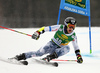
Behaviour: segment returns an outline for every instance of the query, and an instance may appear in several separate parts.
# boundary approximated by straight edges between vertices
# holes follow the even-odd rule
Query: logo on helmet
[[[71,23],[74,24],[75,24],[75,20],[71,20]]]

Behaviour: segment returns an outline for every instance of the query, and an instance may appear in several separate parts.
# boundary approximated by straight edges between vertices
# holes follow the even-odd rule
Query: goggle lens
[[[72,27],[74,30],[75,26],[76,25],[71,24],[68,24],[67,27],[70,28]]]

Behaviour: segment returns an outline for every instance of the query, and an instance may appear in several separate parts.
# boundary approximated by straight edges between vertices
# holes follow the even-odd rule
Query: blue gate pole
[[[92,49],[91,42],[91,19],[89,15],[89,34],[90,46],[90,55],[92,53]]]
[[[57,22],[57,26],[59,23],[61,11],[61,9],[59,9],[58,19]]]

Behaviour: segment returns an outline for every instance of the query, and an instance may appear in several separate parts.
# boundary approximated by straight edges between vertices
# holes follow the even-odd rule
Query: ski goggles
[[[69,28],[71,28],[75,29],[75,25],[69,23],[70,24],[67,24],[68,29]]]

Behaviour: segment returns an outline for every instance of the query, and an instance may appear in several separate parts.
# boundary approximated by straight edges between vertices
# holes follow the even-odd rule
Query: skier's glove
[[[77,57],[77,61],[78,63],[82,63],[83,61],[82,57],[80,57],[82,56],[78,54]]]
[[[33,39],[38,40],[40,36],[40,33],[41,32],[38,31],[34,32],[34,34],[32,36]]]

